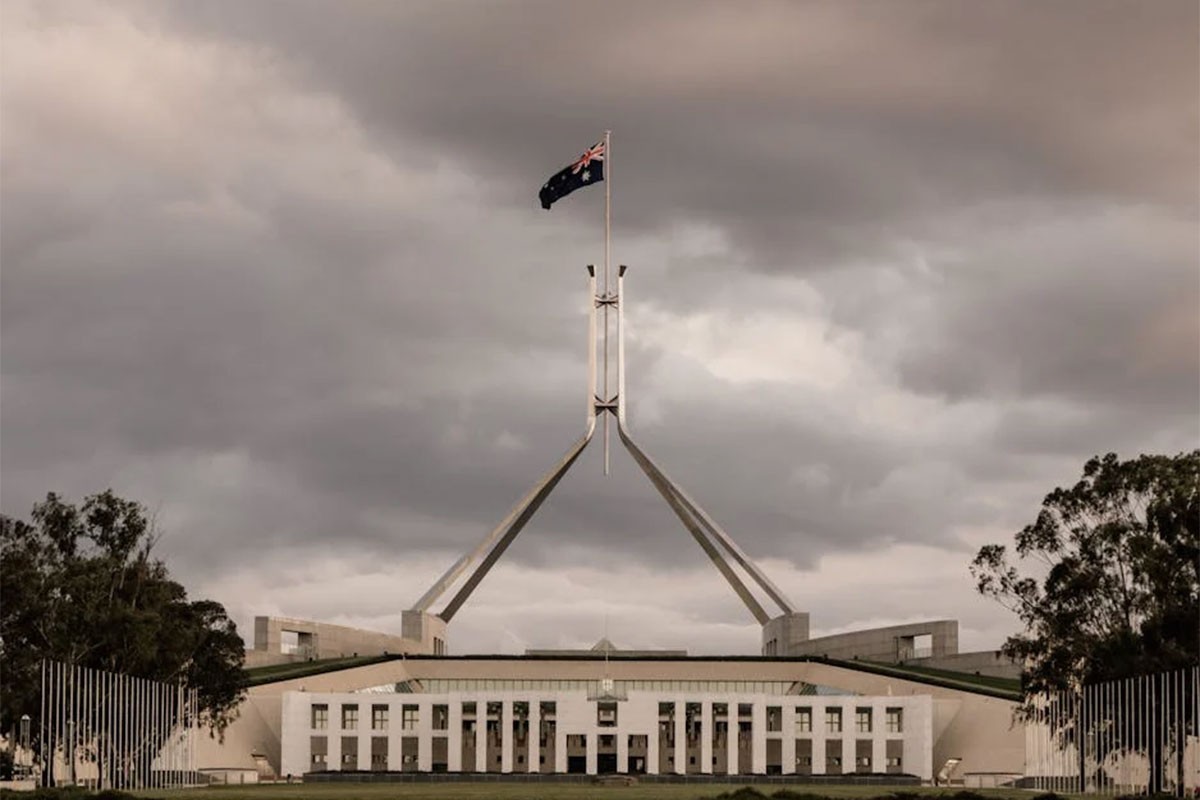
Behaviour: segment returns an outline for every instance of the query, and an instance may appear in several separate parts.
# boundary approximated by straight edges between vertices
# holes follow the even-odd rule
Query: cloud
[[[1125,4],[967,6],[628,4],[596,17],[571,4],[422,5],[275,3],[131,4],[10,3],[3,5],[0,326],[3,513],[21,516],[50,489],[76,497],[110,486],[156,511],[165,558],[192,589],[226,602],[244,625],[256,613],[284,613],[387,628],[456,556],[479,540],[580,431],[584,408],[584,264],[602,259],[601,193],[583,191],[547,214],[532,200],[542,180],[611,126],[616,263],[632,265],[626,281],[630,421],[639,441],[814,617],[814,629],[962,613],[966,640],[993,647],[1014,621],[973,598],[966,566],[973,549],[1027,523],[1047,489],[1071,481],[1095,452],[1175,452],[1196,445],[1200,287],[1195,174],[1200,165],[1194,3],[1158,3],[1133,13]],[[758,638],[741,607],[626,455],[615,451],[613,477],[601,478],[597,441],[456,620],[455,650],[589,644],[606,614],[621,644],[754,651]],[[857,587],[865,575],[888,589],[886,609]],[[661,614],[644,630],[633,623],[647,607]],[[612,598],[612,586],[645,588],[638,596]]]

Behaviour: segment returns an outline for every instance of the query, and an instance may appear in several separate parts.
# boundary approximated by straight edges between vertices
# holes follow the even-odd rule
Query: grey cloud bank
[[[484,533],[576,434],[583,415],[583,264],[602,258],[599,192],[538,209],[536,187],[607,126],[614,134],[615,258],[630,265],[630,420],[648,448],[828,631],[862,621],[961,614],[965,644],[996,645],[1013,622],[972,595],[965,565],[977,544],[1003,538],[1032,517],[1043,492],[1073,478],[1095,452],[1173,452],[1197,446],[1200,387],[1197,11],[1195,3],[867,3],[627,4],[597,15],[585,4],[215,3],[7,3],[0,9],[3,173],[0,182],[0,410],[3,513],[19,516],[50,489],[76,496],[110,486],[158,510],[164,555],[193,590],[226,602],[244,626],[255,613],[277,612],[387,627],[452,558]],[[456,624],[459,650],[584,643],[607,616],[632,626],[613,587],[632,587],[662,618],[621,643],[752,649],[755,637],[732,597],[627,460],[605,481],[593,452],[566,482]],[[900,577],[886,609],[864,601],[858,583],[883,561]],[[514,623],[543,593],[561,613]],[[360,587],[373,584],[378,603],[362,606]]]

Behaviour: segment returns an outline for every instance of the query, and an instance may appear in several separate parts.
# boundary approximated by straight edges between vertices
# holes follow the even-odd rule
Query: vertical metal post
[[[46,734],[47,726],[47,693],[48,689],[47,676],[47,664],[45,658],[41,662],[41,682],[38,750],[41,756],[42,772],[41,779],[37,782],[44,785],[45,781],[46,745],[47,738]]]
[[[618,267],[617,286],[617,410],[618,424],[623,426],[625,422],[625,330],[624,321],[625,291],[623,287],[623,278],[627,268],[626,264]]]
[[[606,130],[604,135],[605,209],[605,239],[603,292],[607,301],[609,293],[610,259],[611,243],[611,192],[612,170],[611,147],[611,130]],[[609,333],[608,304],[605,302],[603,317],[604,328],[603,383],[603,399],[605,403],[609,402]],[[604,473],[606,477],[610,472],[610,458],[609,413],[604,414]]]
[[[587,412],[586,423],[590,423],[595,419],[596,401],[597,396],[596,392],[597,342],[596,329],[598,297],[596,291],[596,284],[595,269],[593,265],[588,265],[588,296],[589,300],[588,323],[588,369],[587,392]]]
[[[75,759],[75,740],[77,733],[75,721],[78,701],[77,680],[77,668],[76,664],[71,664],[69,669],[68,696],[69,700],[68,707],[68,717],[67,724],[68,772],[71,786],[76,784]]]

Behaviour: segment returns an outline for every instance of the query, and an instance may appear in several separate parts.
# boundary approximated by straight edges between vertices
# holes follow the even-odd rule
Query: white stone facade
[[[617,699],[578,688],[555,690],[459,691],[438,694],[361,692],[337,693],[286,692],[282,697],[281,775],[295,775],[324,770],[447,772],[541,772],[721,774],[802,774],[903,773],[932,778],[932,705],[930,696],[794,695],[630,690]],[[615,720],[605,712],[616,705]],[[811,725],[803,724],[805,710]],[[840,727],[831,721],[840,715]]]

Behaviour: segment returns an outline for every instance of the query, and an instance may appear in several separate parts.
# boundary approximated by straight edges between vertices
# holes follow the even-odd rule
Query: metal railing
[[[1039,698],[1025,726],[1025,786],[1049,791],[1112,794],[1195,793],[1200,785],[1200,666],[1084,686],[1078,691],[1060,691]]]
[[[38,767],[45,785],[79,785],[99,789],[136,789],[184,787],[207,782],[195,769],[199,705],[198,691],[177,685],[52,661],[41,662],[41,710],[38,741]]]

